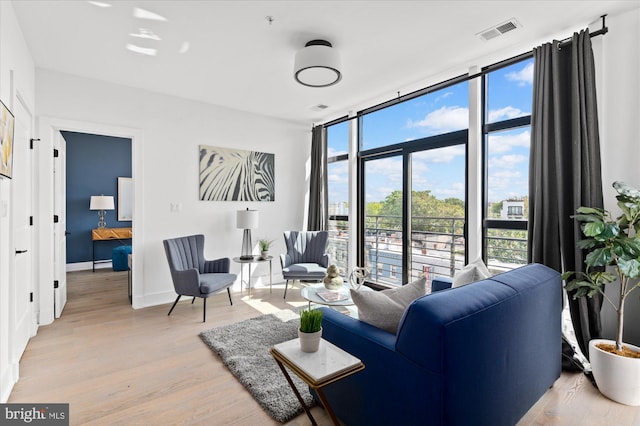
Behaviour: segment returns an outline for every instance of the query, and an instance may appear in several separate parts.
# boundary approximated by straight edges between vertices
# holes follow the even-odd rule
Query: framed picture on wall
[[[275,201],[275,154],[260,152],[199,145],[199,188],[200,200],[215,201]]]
[[[4,103],[0,101],[0,175],[10,178],[12,177],[13,158],[14,132],[15,119],[13,114],[9,110]]]
[[[132,187],[132,178],[124,177],[118,177],[118,221],[132,221],[133,188]]]

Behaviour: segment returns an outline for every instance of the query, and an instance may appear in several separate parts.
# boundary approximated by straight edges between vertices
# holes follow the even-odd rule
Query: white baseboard
[[[2,383],[2,389],[0,389],[0,403],[6,403],[12,391],[14,386],[17,381],[17,378],[11,365],[7,365],[4,370],[1,374],[0,383]]]
[[[78,262],[76,263],[70,263],[66,264],[66,272],[80,271],[85,270],[92,270],[92,262]],[[112,268],[112,262],[108,261],[102,262],[95,265],[95,269],[99,269]]]
[[[169,292],[163,292],[151,294],[147,294],[141,297],[137,297],[135,298],[138,303],[134,303],[134,308],[143,308],[160,305],[172,303],[176,300],[177,295],[173,289]]]

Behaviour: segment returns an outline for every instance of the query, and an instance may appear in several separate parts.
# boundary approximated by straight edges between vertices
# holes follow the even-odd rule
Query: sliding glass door
[[[387,285],[398,286],[402,284],[403,252],[403,225],[404,221],[403,208],[403,157],[399,155],[378,157],[364,162],[364,196],[365,202],[364,221],[364,243],[365,265],[371,272],[371,278],[374,282]]]
[[[432,277],[436,275],[451,276],[465,264],[466,171],[466,130],[424,139],[390,151],[370,154],[361,158],[361,190],[364,195],[364,228],[362,232],[363,262],[371,272],[371,282],[387,286],[399,286],[423,276],[427,277],[429,286]]]
[[[465,264],[465,220],[466,204],[465,200],[466,186],[466,176],[465,145],[461,144],[411,153],[411,212],[410,273],[409,282],[425,275],[429,285],[433,276],[451,276]]]

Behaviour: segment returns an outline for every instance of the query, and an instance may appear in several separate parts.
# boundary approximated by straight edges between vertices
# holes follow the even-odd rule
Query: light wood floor
[[[304,305],[299,289],[289,289],[286,302],[282,297],[284,284],[275,285],[272,295],[268,289],[253,289],[251,299],[244,293],[233,293],[234,305],[230,306],[225,293],[209,298],[206,323],[202,323],[202,301],[198,299],[193,306],[186,300],[177,306],[171,316],[167,316],[170,305],[134,310],[129,305],[127,294],[127,273],[100,269],[94,273],[87,272],[68,273],[68,302],[61,318],[49,326],[40,327],[37,336],[31,339],[20,364],[20,379],[9,398],[9,402],[41,403],[70,402],[70,424],[146,425],[202,424],[207,425],[278,425],[267,415],[198,336],[200,331],[282,309]],[[519,425],[640,425],[640,409],[617,404],[601,396],[581,374],[563,374],[554,386],[520,421]],[[330,421],[321,408],[315,407],[312,412],[319,425],[329,425]],[[304,414],[291,421],[288,425],[309,425],[309,421]]]

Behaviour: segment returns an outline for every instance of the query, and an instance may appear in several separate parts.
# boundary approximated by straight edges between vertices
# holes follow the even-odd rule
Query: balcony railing
[[[337,265],[343,275],[347,274],[348,262],[348,239],[349,237],[348,220],[333,220],[329,219],[329,240],[328,249],[331,263]]]
[[[487,254],[488,262],[487,266],[495,272],[509,270],[527,263],[527,231],[505,229],[489,228],[485,237],[485,251]]]
[[[434,276],[452,276],[464,266],[465,256],[464,219],[451,217],[413,217],[411,239],[411,266],[410,281],[423,275],[427,276],[428,286]],[[365,250],[366,266],[371,272],[371,280],[383,284],[398,286],[402,284],[402,217],[375,215],[365,217]],[[527,246],[526,231],[518,231],[491,229],[485,240],[489,268],[496,272],[511,269],[526,263]],[[332,262],[346,273],[348,262],[347,243],[349,235],[347,220],[330,220],[329,250]]]

